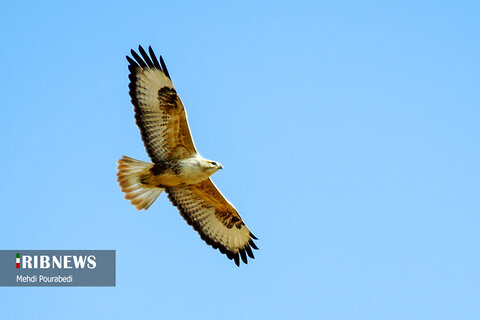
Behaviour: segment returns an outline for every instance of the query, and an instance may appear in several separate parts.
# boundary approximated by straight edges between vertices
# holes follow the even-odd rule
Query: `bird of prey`
[[[173,205],[177,207],[184,219],[199,233],[201,238],[215,249],[217,248],[239,267],[240,259],[246,264],[248,256],[254,258],[251,248],[258,249],[253,240],[257,239],[248,229],[235,208],[223,195],[209,177],[222,168],[221,163],[203,158],[196,149],[190,132],[185,109],[175,89],[162,57],[158,60],[151,47],[148,48],[149,54],[139,45],[139,54],[131,49],[131,57],[126,57],[129,64],[129,93],[134,107],[136,123],[140,130],[142,139],[148,154],[153,163],[148,163],[124,156],[118,162],[118,182],[127,199],[139,210],[147,210],[164,190]]]

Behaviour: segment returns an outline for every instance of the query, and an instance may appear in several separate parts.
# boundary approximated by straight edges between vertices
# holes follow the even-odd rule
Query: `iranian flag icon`
[[[20,253],[16,253],[16,268],[20,268]]]

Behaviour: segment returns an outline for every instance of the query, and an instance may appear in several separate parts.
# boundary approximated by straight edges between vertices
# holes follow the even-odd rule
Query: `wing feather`
[[[136,122],[140,129],[143,142],[149,155],[153,162],[157,163],[167,159],[179,159],[194,156],[197,152],[190,131],[185,109],[175,90],[162,57],[158,61],[151,47],[149,47],[150,57],[143,48],[139,46],[140,56],[132,49],[131,54],[133,58],[127,57],[129,64],[130,94],[132,103],[134,106]]]
[[[146,65],[151,66],[153,66],[154,65],[152,61],[148,55],[145,51],[142,46],[139,46],[139,51],[143,59],[146,63]]]
[[[153,62],[153,64],[156,68],[160,70],[162,69],[157,59],[155,54],[154,54],[153,50],[150,45],[149,48],[149,52]],[[170,77],[165,71],[165,75],[166,74],[169,79]],[[166,71],[166,68],[165,69]]]
[[[254,258],[251,248],[258,249],[253,240],[252,234],[246,226],[237,211],[233,206],[221,193],[211,180],[207,179],[197,184],[183,187],[170,187],[166,189],[168,196],[171,201],[179,210],[184,219],[199,233],[201,238],[215,249],[219,249],[221,253],[226,254],[229,259],[234,261],[238,267],[240,259],[245,263],[248,263],[247,257]]]

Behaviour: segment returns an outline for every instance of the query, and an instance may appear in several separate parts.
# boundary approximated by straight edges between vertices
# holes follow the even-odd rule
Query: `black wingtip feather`
[[[239,254],[238,252],[234,254],[234,258],[235,264],[239,267],[240,264],[239,259]]]
[[[165,64],[162,56],[160,56],[160,61],[163,71],[168,78],[171,79],[168,71]]]
[[[147,66],[146,64],[134,50],[133,49],[129,52],[131,52],[131,54],[136,61],[142,68],[146,68]]]
[[[138,65],[133,59],[128,56],[126,56],[126,58],[130,65],[129,66],[129,70],[131,71],[133,70],[130,70],[130,66],[131,66],[135,67],[133,68],[138,67]]]
[[[148,66],[152,68],[154,67],[154,65],[150,58],[141,45],[139,45],[139,51],[140,53],[147,65]]]
[[[254,256],[252,251],[250,247],[251,246],[246,246],[245,249],[248,256],[252,259],[254,259]]]
[[[135,80],[136,75],[135,77],[136,68],[138,68],[138,65],[134,64],[136,65],[130,64],[128,67],[129,72],[130,70],[129,80],[133,81],[134,78]]]
[[[250,239],[249,243],[252,248],[256,250],[258,250],[258,248],[253,241],[253,240]]]
[[[258,240],[258,238],[257,237],[253,235],[254,234],[250,232],[250,235],[253,239]]]
[[[245,250],[244,251],[243,249],[239,251],[240,253],[241,258],[244,263],[246,264],[248,263],[246,255]]]
[[[159,63],[151,46],[149,46],[149,52],[152,59],[154,65],[157,69],[162,70],[162,69]]]

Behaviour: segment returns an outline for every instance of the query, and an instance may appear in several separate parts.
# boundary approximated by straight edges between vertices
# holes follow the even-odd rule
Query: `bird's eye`
[[[215,166],[218,164],[215,162],[210,163]]]

